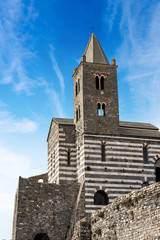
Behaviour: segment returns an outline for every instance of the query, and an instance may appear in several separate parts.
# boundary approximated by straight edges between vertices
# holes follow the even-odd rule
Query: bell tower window
[[[101,116],[101,105],[102,104],[98,103],[97,108],[98,112],[98,116]]]
[[[96,89],[100,89],[99,82],[99,78],[100,77],[96,76]]]
[[[105,77],[101,76],[100,81],[101,85],[101,89],[104,89],[104,78]]]
[[[102,116],[105,116],[105,104],[103,102],[102,107]]]
[[[98,103],[97,106],[97,112],[98,116],[105,116],[105,103],[101,104],[102,103]]]

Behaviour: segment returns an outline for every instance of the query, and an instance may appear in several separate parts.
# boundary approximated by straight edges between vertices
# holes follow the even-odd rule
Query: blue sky
[[[73,118],[73,95],[72,76],[74,67],[78,66],[80,60],[92,32],[96,35],[109,61],[115,56],[118,66],[118,77],[120,120],[129,121],[149,122],[160,127],[160,46],[160,2],[156,0],[143,0],[139,1],[127,0],[83,0],[79,1],[51,0],[46,1],[38,0],[0,0],[0,157],[1,168],[0,173],[0,218],[1,226],[0,239],[11,239],[12,220],[13,214],[14,196],[18,181],[18,176],[26,177],[45,172],[47,168],[47,147],[46,140],[50,122],[52,117],[60,117]]]

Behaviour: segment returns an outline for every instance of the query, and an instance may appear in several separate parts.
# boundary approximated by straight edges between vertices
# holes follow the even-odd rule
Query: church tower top
[[[84,53],[83,56],[87,57],[86,58],[86,62],[97,63],[101,64],[105,64],[109,65],[109,63],[101,47],[99,42],[96,37],[94,33],[93,32],[90,38]]]

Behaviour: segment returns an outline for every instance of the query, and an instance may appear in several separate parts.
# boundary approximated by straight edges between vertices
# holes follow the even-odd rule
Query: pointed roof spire
[[[105,64],[109,64],[109,63],[99,43],[94,33],[93,32],[90,38],[86,48],[84,54],[86,58],[86,62],[99,63]]]

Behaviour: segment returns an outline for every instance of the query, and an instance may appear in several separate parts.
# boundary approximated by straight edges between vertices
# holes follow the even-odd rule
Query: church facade
[[[119,121],[119,110],[117,80],[117,66],[114,57],[110,65],[95,35],[92,34],[89,41],[78,68],[74,69],[73,79],[74,99],[74,119],[52,118],[47,140],[48,144],[48,173],[27,179],[20,179],[19,187],[17,192],[13,231],[13,240],[26,239],[40,240],[41,239],[71,239],[71,235],[76,221],[89,214],[114,201],[116,197],[141,188],[144,186],[160,181],[160,133],[158,128],[148,123],[127,122]],[[28,206],[28,211],[24,217],[19,215],[26,206]],[[24,227],[26,227],[25,233],[22,238],[18,237]],[[37,197],[42,188],[44,193],[40,195],[39,201]],[[37,179],[44,179],[43,183],[39,183]],[[21,206],[21,198],[26,201]],[[58,226],[62,227],[61,232],[57,230]],[[61,218],[62,216],[66,217],[65,223]],[[30,189],[32,189],[32,194],[29,194]],[[56,211],[54,206],[59,206]],[[31,201],[35,203],[31,206]],[[57,216],[55,220],[53,214]],[[37,210],[33,209],[35,205]],[[48,201],[52,202],[51,206]],[[44,216],[44,224],[42,220]]]

